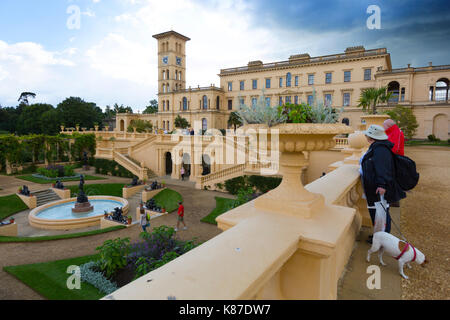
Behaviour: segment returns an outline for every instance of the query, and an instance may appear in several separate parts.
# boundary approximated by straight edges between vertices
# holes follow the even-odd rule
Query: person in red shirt
[[[183,231],[187,229],[187,227],[184,221],[184,205],[183,207],[182,202],[179,202],[178,215],[177,228],[176,226],[175,231],[178,231],[180,222],[184,225]]]
[[[388,137],[388,140],[394,144],[394,148],[393,146],[392,151],[396,154],[404,156],[404,134],[392,119],[387,119],[389,120],[384,121],[383,125],[386,133]]]

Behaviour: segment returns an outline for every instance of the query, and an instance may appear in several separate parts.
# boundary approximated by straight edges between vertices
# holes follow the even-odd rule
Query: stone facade
[[[251,61],[246,66],[219,70],[220,88],[212,85],[206,87],[186,88],[186,43],[190,39],[174,31],[170,31],[152,36],[158,40],[158,113],[150,115],[120,114],[116,117],[116,130],[125,131],[133,118],[151,121],[155,128],[170,131],[174,129],[174,121],[177,115],[185,118],[193,127],[196,120],[198,129],[227,129],[227,121],[230,113],[237,110],[240,103],[251,105],[264,92],[267,103],[274,107],[286,102],[297,103],[311,101],[314,91],[318,99],[325,101],[335,108],[345,107],[341,119],[347,118],[349,123],[354,129],[358,129],[361,124],[360,116],[364,113],[357,106],[361,91],[367,88],[386,86],[395,95],[386,107],[390,107],[399,104],[411,107],[420,125],[415,138],[426,138],[430,133],[442,139],[448,139],[450,115],[449,93],[450,65],[434,66],[430,63],[427,67],[414,68],[409,65],[405,68],[392,69],[390,54],[385,47],[367,50],[362,46],[347,48],[344,53],[315,57],[304,54],[293,55],[286,61],[267,63],[260,61]]]

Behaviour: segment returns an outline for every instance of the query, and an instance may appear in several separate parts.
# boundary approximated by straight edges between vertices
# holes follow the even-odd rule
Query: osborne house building
[[[266,63],[258,60],[249,62],[246,66],[224,69],[220,69],[220,86],[194,87],[186,87],[186,44],[189,38],[174,31],[169,31],[152,36],[158,41],[158,112],[154,114],[119,114],[116,118],[116,130],[124,132],[133,119],[143,119],[151,122],[155,128],[170,131],[174,129],[174,120],[179,115],[184,118],[191,124],[198,120],[202,125],[202,129],[226,129],[229,115],[232,111],[236,111],[240,104],[250,105],[256,102],[264,89],[265,101],[273,107],[288,102],[292,103],[311,102],[315,90],[317,98],[336,108],[345,108],[340,120],[356,129],[361,125],[362,109],[357,107],[361,91],[367,88],[386,86],[393,95],[386,107],[391,107],[399,104],[412,108],[419,124],[415,138],[426,138],[430,133],[445,141],[449,138],[450,107],[449,102],[450,65],[433,66],[431,61],[428,66],[415,68],[409,64],[403,68],[393,69],[387,48],[367,49],[361,46],[347,48],[343,53],[314,57],[306,53],[292,55],[285,61]]]

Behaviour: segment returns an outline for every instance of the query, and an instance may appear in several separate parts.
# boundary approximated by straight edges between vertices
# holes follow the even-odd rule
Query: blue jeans
[[[147,232],[146,229],[146,228],[150,226],[150,223],[145,224],[147,225],[143,225],[141,226],[143,230],[143,232]]]
[[[387,208],[386,217],[386,225],[385,232],[390,233],[391,229],[391,218],[389,212],[389,208]],[[376,209],[369,209],[369,213],[371,218],[372,224],[373,226],[374,224],[375,217],[376,211]]]

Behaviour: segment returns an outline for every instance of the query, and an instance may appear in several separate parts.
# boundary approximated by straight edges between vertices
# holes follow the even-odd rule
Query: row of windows
[[[163,70],[162,73],[162,79],[165,80],[169,80],[170,78],[170,74],[169,70]],[[183,71],[177,71],[176,69],[175,73],[175,77],[174,80],[181,80],[182,72]]]
[[[161,45],[160,50],[164,52],[170,51],[169,50],[169,43],[167,40],[166,42],[162,42]],[[177,42],[176,44],[175,42],[175,51],[179,53],[183,52],[182,51],[182,44]]]
[[[292,87],[292,77],[291,73],[287,73],[285,78],[281,77],[279,79],[279,88],[283,88],[284,82],[286,87]],[[371,80],[371,69],[364,69],[364,81]],[[328,84],[332,83],[332,73],[328,71],[325,75],[325,83]],[[344,71],[344,82],[351,82],[351,71]],[[314,85],[314,74],[308,74],[308,85]],[[265,82],[265,88],[267,89],[271,88],[271,79],[266,77]],[[245,80],[241,80],[239,83],[239,87],[240,91],[245,90]],[[252,89],[258,89],[258,80],[254,79],[252,81]],[[299,76],[294,76],[294,86],[299,86]],[[228,91],[233,91],[233,84],[230,80],[228,83]]]

